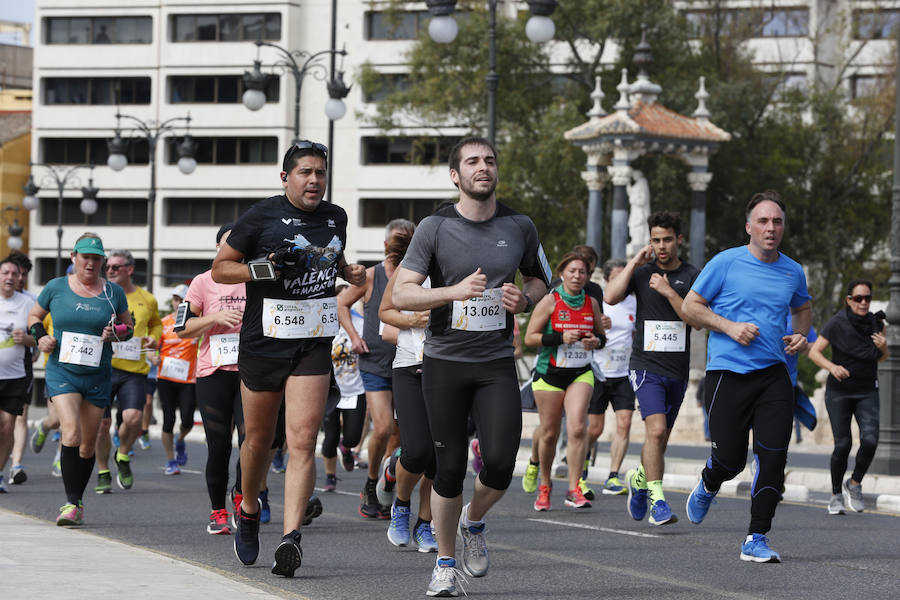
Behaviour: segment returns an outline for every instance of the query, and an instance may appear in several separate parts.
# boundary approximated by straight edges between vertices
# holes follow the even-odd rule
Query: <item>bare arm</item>
[[[422,328],[426,327],[429,319],[430,311],[422,311],[411,313],[404,313],[396,309],[392,300],[392,295],[397,272],[395,272],[389,280],[384,291],[378,313],[379,319],[387,326],[391,326],[397,329],[403,329]],[[382,336],[385,340],[384,332]],[[390,343],[396,344],[396,341]]]
[[[698,325],[690,321],[686,316],[682,308],[683,300],[671,286],[668,281],[666,274],[661,275],[657,273],[652,273],[649,283],[650,288],[654,290],[665,298],[677,314],[678,318],[694,329],[702,329]]]
[[[652,249],[648,244],[638,252],[626,265],[621,272],[608,282],[604,291],[604,300],[607,304],[614,305],[620,302],[625,298],[627,289],[633,275],[634,271],[637,267],[647,263],[652,259]]]
[[[385,324],[382,330],[381,337],[384,341],[397,346],[399,333],[400,330],[398,328],[388,324]]]
[[[392,294],[392,302],[396,308],[406,310],[423,311],[442,306],[456,300],[463,300],[481,296],[486,288],[486,276],[482,273],[480,268],[456,285],[434,288],[423,288],[421,284],[427,276],[403,267],[398,267],[395,273],[396,279]]]
[[[552,296],[544,296],[535,307],[530,318],[524,339],[525,344],[530,347],[540,348],[544,330],[551,315],[555,302]]]
[[[758,327],[754,324],[733,322],[715,313],[709,308],[707,300],[691,289],[682,304],[682,311],[689,323],[698,328],[704,328],[727,335],[743,346],[748,346],[759,334]]]
[[[792,321],[792,329],[795,333],[789,336],[784,336],[783,340],[785,344],[785,353],[792,355],[804,352],[808,346],[807,336],[812,325],[812,320],[811,303],[808,301],[801,306],[791,309]]]
[[[225,327],[233,327],[241,323],[243,314],[241,312],[230,310],[224,310],[219,312],[201,316],[189,318],[185,323],[184,329],[175,332],[180,339],[198,338],[217,325],[221,325]]]
[[[213,280],[218,283],[231,284],[247,282],[251,280],[249,268],[247,264],[243,263],[244,255],[229,245],[226,241],[219,249],[212,266],[211,275]]]
[[[343,290],[337,297],[337,302],[338,318],[341,326],[346,332],[351,343],[352,351],[358,353],[368,353],[369,349],[365,341],[361,338],[353,325],[350,307],[363,297],[369,296],[373,284],[374,274],[374,268],[370,268],[366,270],[366,279],[364,285],[356,286],[351,286]]]
[[[548,289],[542,280],[536,277],[527,276],[523,276],[523,295],[527,295],[532,301],[536,303],[544,297],[547,293]],[[514,312],[524,312],[525,305],[523,304],[521,309]]]
[[[821,368],[827,370],[836,380],[841,381],[849,377],[849,371],[845,368],[834,363],[824,356],[823,352],[830,344],[829,340],[820,335],[816,341],[810,346],[808,355],[811,361]]]

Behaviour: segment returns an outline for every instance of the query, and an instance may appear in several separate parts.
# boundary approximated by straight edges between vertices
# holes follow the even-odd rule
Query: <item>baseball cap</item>
[[[185,298],[188,291],[188,286],[184,284],[180,284],[173,290],[172,295],[177,296],[183,299]]]
[[[102,241],[98,238],[87,237],[77,241],[73,249],[74,252],[84,254],[94,254],[102,256],[105,256],[105,252]]]

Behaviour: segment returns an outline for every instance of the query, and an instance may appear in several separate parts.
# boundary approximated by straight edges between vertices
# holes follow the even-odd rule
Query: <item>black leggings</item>
[[[336,456],[339,441],[346,448],[353,448],[359,443],[365,421],[366,411],[365,393],[357,396],[356,408],[350,409],[344,409],[334,408],[326,412],[323,424],[324,434],[321,451],[323,457],[331,458]],[[339,398],[329,398],[328,406],[337,405]],[[343,438],[340,437],[343,430]]]
[[[233,429],[237,427],[239,445],[243,443],[245,433],[244,428],[240,389],[240,378],[237,371],[227,371],[219,370],[208,376],[197,378],[196,389],[197,401],[204,425],[208,449],[208,455],[205,473],[208,493],[213,511],[226,508],[225,500],[229,477],[228,472],[232,448]],[[241,479],[239,460],[236,469],[236,484],[239,489]]]
[[[842,480],[846,470],[852,445],[851,426],[851,419],[855,416],[859,428],[860,446],[856,456],[854,469],[851,478],[858,483],[862,481],[872,461],[878,445],[880,421],[879,415],[880,407],[879,393],[877,389],[868,392],[850,393],[835,390],[826,383],[825,404],[830,420],[835,444],[830,463],[833,494],[841,493]]]
[[[468,457],[467,421],[471,412],[479,437],[480,449],[484,466],[479,475],[481,483],[496,490],[505,490],[511,482],[521,435],[521,402],[514,360],[510,357],[476,364],[431,358],[426,356],[423,363],[423,393],[435,450],[436,466],[433,488],[441,497],[452,498],[462,494]]]
[[[753,446],[756,474],[751,487],[751,517],[748,533],[764,534],[770,530],[776,507],[781,498],[787,452],[793,425],[793,388],[785,366],[781,363],[745,375],[727,371],[707,371],[705,383],[705,401],[708,414],[711,445],[711,456],[702,473],[702,478],[708,490],[717,492],[723,482],[734,478],[745,468],[749,431],[753,429],[754,436]]]
[[[392,369],[393,395],[401,444],[401,455],[399,460],[406,471],[415,474],[424,474],[426,478],[433,479],[435,475],[435,459],[434,448],[422,391],[422,365],[416,365]]]
[[[185,432],[192,430],[194,419],[194,411],[196,407],[196,384],[182,383],[159,379],[157,386],[160,402],[163,412],[163,420],[162,431],[169,434],[173,433],[177,408],[180,414],[180,427]]]

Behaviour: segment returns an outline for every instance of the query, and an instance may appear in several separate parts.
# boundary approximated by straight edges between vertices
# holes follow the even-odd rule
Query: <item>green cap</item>
[[[77,241],[73,249],[74,252],[84,254],[94,254],[102,256],[106,256],[101,239],[88,237]]]

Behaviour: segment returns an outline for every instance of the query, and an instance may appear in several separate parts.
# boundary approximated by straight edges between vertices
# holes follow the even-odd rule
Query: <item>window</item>
[[[364,101],[372,103],[381,101],[389,95],[395,92],[407,90],[409,87],[409,75],[404,73],[396,74],[379,74],[377,82],[368,89],[364,89]]]
[[[399,11],[393,14],[380,11],[366,11],[365,16],[365,31],[367,40],[414,40],[418,38],[420,32],[424,31],[430,18],[429,11]]]
[[[456,137],[428,138],[421,137],[364,137],[362,141],[363,149],[363,164],[413,164],[418,165],[448,163],[450,150],[462,138]]]
[[[871,97],[878,95],[883,90],[888,83],[887,78],[882,75],[864,75],[856,74],[850,77],[850,91],[852,99]]]
[[[854,22],[854,39],[861,40],[870,40],[891,39],[896,37],[896,29],[897,25],[900,20],[900,9],[884,9],[882,10],[858,10],[853,12]]]
[[[86,215],[81,212],[80,207],[81,197],[63,198],[63,225],[106,226],[114,225],[131,226],[147,226],[147,198],[97,198],[98,210],[92,215]],[[40,224],[45,226],[56,225],[58,198],[40,197]]]
[[[261,198],[165,198],[165,217],[167,225],[218,225],[234,221]]]
[[[199,164],[277,164],[278,158],[277,138],[273,137],[256,138],[252,137],[194,137],[197,147],[195,158]],[[166,139],[168,164],[176,164],[179,158],[177,147],[183,139],[170,137]]]
[[[392,219],[403,218],[418,223],[425,217],[430,215],[442,204],[448,199],[419,198],[413,199],[379,198],[365,198],[360,200],[360,210],[361,220],[360,227],[385,227]]]
[[[41,161],[50,164],[90,164],[101,165],[106,163],[108,157],[107,138],[40,138]],[[146,138],[135,138],[129,140],[125,154],[130,164],[149,164],[149,152]]]
[[[56,271],[56,257],[40,257],[35,260],[36,266],[36,278],[38,285],[46,285],[49,281],[57,276]],[[132,278],[134,284],[142,286],[146,285],[146,279],[147,263],[146,259],[140,258],[135,258],[135,266]],[[62,267],[63,274],[70,263],[68,253],[62,257]],[[107,248],[107,252],[111,249],[112,248]]]
[[[807,73],[797,72],[795,73],[784,73],[780,75],[780,79],[776,85],[775,98],[782,99],[787,95],[794,93],[806,94],[807,88]]]
[[[152,17],[48,17],[44,19],[45,44],[150,44],[152,40]]]
[[[281,40],[281,13],[246,13],[244,14],[222,14],[174,15],[170,17],[171,42],[208,42],[274,40]]]
[[[174,286],[179,284],[188,282],[199,274],[210,269],[212,263],[212,259],[162,259],[162,267],[163,285],[168,286]]]
[[[707,10],[684,11],[684,15],[694,36],[699,37],[718,31],[724,31],[741,34],[750,37],[800,37],[809,35],[809,10],[805,8],[779,8],[766,10],[744,9],[731,9],[715,11]]]
[[[151,99],[151,81],[149,77],[123,77],[119,78],[43,78],[43,103],[49,105],[60,104],[84,104],[101,105],[124,104],[149,104]]]
[[[222,75],[218,76],[173,76],[169,78],[169,101],[174,104],[179,103],[240,103],[245,90],[242,77],[237,75]],[[265,91],[266,102],[278,102],[280,97],[280,79],[278,75],[268,74]]]

